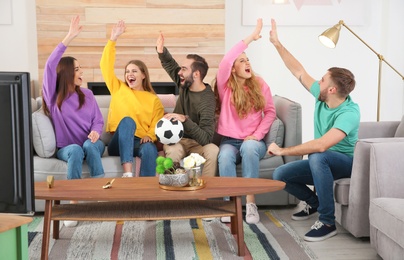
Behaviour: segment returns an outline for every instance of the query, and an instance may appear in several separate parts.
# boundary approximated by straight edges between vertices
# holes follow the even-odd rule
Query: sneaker
[[[203,221],[210,222],[214,220],[216,218],[214,217],[205,217],[207,218],[202,218]]]
[[[256,205],[252,203],[248,203],[247,205],[246,203],[246,222],[249,224],[257,224],[260,220],[259,214]]]
[[[65,226],[68,227],[74,227],[78,225],[78,221],[73,221],[65,220],[64,223]]]
[[[222,223],[230,223],[231,221],[231,220],[230,216],[224,216],[226,217],[221,217],[221,219],[220,219]]]
[[[305,208],[301,211],[292,215],[292,219],[297,221],[309,219],[313,214],[317,212],[317,208],[312,208],[310,205],[306,204]]]
[[[310,231],[304,236],[304,240],[312,242],[315,242],[322,241],[331,237],[337,234],[336,227],[335,225],[328,226],[324,224],[320,221],[316,221],[314,225],[311,227],[311,231]]]
[[[123,173],[122,179],[123,178],[133,177],[133,173],[131,172],[127,172]]]

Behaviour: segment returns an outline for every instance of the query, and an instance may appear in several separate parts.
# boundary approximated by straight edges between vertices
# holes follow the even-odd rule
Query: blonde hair
[[[232,90],[231,101],[235,108],[239,117],[244,119],[249,113],[253,112],[261,111],[265,108],[266,102],[264,97],[262,93],[260,84],[253,72],[251,78],[245,80],[245,86],[240,86],[237,81],[237,76],[233,73],[232,73],[226,85]]]

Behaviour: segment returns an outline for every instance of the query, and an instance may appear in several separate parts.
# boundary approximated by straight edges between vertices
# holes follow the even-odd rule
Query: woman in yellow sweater
[[[104,49],[100,63],[102,74],[108,88],[111,94],[111,99],[107,123],[106,127],[106,131],[112,134],[111,142],[107,146],[109,155],[120,156],[122,167],[123,165],[123,177],[133,177],[132,171],[133,157],[136,156],[141,157],[140,176],[155,176],[156,159],[158,154],[157,149],[154,143],[157,139],[154,131],[156,123],[164,116],[164,107],[151,86],[148,69],[146,65],[140,60],[133,60],[129,61],[125,68],[125,81],[119,80],[114,71],[116,48],[116,41],[121,34],[125,32],[125,22],[119,21],[112,29],[110,39]]]

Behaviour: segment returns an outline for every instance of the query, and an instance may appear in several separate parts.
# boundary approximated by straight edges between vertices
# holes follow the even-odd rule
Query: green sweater
[[[183,123],[184,129],[184,137],[187,138],[193,139],[201,145],[205,145],[211,143],[212,141],[215,129],[215,108],[216,104],[215,100],[215,96],[210,85],[205,83],[206,87],[204,91],[196,92],[190,91],[189,88],[185,88],[179,87],[179,95],[173,113],[182,114],[188,116],[188,119]],[[163,53],[158,53],[159,58],[163,67],[175,83],[180,87],[180,78],[178,75],[179,70],[181,69],[177,62],[173,58],[165,47]]]

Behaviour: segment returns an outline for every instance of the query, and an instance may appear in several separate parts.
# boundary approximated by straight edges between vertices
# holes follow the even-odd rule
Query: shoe
[[[78,221],[74,221],[66,220],[65,219],[64,224],[66,227],[74,227],[78,225]]]
[[[131,172],[127,172],[123,173],[122,179],[123,178],[133,177],[133,173]]]
[[[247,205],[246,203],[246,222],[249,224],[257,224],[260,220],[259,214],[256,205],[252,203],[248,203]]]
[[[311,231],[310,231],[304,236],[304,240],[312,242],[315,242],[322,241],[336,235],[337,234],[336,227],[335,225],[328,226],[324,224],[320,221],[316,221],[314,225],[311,227]]]
[[[313,214],[317,212],[317,208],[312,208],[310,205],[306,204],[305,208],[301,211],[292,215],[292,219],[297,221],[309,219]]]
[[[220,219],[222,223],[230,223],[231,221],[231,220],[230,216],[224,216],[226,217],[221,217],[221,219]]]

